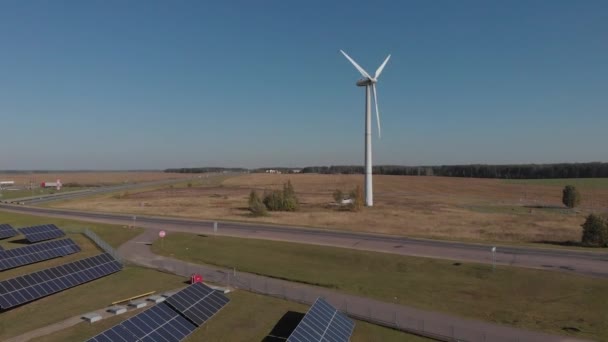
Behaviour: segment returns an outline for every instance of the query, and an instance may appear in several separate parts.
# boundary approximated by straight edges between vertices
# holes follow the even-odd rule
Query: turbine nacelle
[[[341,50],[340,51],[344,56],[359,72],[363,77],[363,78],[357,81],[356,85],[362,87],[366,87],[370,86],[373,94],[373,99],[375,106],[376,120],[378,128],[378,136],[380,137],[381,133],[380,124],[380,116],[378,106],[376,86],[377,81],[384,68],[391,57],[390,53],[376,71],[374,77],[371,76],[360,66],[347,54]]]
[[[372,85],[373,84],[377,82],[377,81],[370,79],[361,79],[357,81],[356,85],[361,87],[366,86]]]

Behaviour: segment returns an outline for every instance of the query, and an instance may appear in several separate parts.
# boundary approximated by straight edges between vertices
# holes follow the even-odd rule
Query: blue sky
[[[374,138],[374,164],[438,164],[608,161],[608,1],[288,1],[7,1],[0,2],[0,169],[133,169],[201,166],[295,166],[363,163],[363,89],[355,86],[359,74],[337,51],[342,48],[372,74],[388,53],[393,55],[378,84],[383,139]]]

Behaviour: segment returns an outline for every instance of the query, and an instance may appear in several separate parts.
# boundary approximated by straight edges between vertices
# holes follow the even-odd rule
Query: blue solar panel
[[[0,271],[55,258],[75,253],[80,251],[80,249],[72,239],[63,239],[61,240],[49,241],[23,247],[0,251]]]
[[[26,240],[31,243],[52,239],[60,237],[65,236],[65,233],[58,228],[53,224],[46,224],[48,225],[32,226],[33,227],[20,228],[19,231],[24,235]]]
[[[115,326],[88,340],[87,342],[140,342],[137,338],[122,326],[119,324]]]
[[[82,284],[118,271],[122,268],[122,265],[109,254],[106,253],[43,270],[26,275],[6,280],[0,282],[0,309],[6,309]]]
[[[173,295],[163,302],[115,326],[92,338],[87,342],[112,342],[116,341],[133,342],[143,341],[148,342],[164,341],[179,342],[191,333],[228,303],[229,299],[219,292],[212,289],[201,283],[196,283]]]
[[[192,333],[197,327],[178,313],[172,309],[165,303],[161,303],[119,324],[88,340],[88,342],[113,342],[117,341],[136,342],[155,342],[159,341],[176,342],[180,341]]]
[[[173,295],[168,298],[165,302],[198,326],[203,324],[215,314],[224,306],[229,302],[229,298],[220,292],[212,289],[202,283],[195,283]]]
[[[0,239],[3,239],[15,236],[19,234],[11,225],[7,224],[0,224]]]
[[[354,327],[354,322],[345,315],[337,310],[321,298],[318,298],[299,324],[286,341],[289,342],[348,342],[353,331]]]

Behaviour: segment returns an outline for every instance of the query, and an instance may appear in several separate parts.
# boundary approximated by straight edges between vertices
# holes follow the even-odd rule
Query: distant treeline
[[[388,165],[373,166],[373,174],[398,175],[413,175],[459,177],[490,178],[519,179],[571,178],[583,178],[608,177],[608,163],[592,162],[594,163],[572,163],[548,164],[491,165],[476,164],[468,165],[421,166],[419,167]],[[343,174],[361,174],[365,169],[361,166],[316,166],[302,168],[302,173]]]
[[[213,167],[200,167],[198,168],[181,168],[167,169],[163,172],[170,173],[219,173],[224,171],[229,172],[248,172],[248,169],[242,168],[235,168]]]
[[[585,178],[608,177],[608,163],[593,162],[591,163],[531,164],[501,165],[486,165],[482,164],[460,165],[424,166],[379,165],[373,167],[373,174],[396,175],[427,176],[463,177],[486,178],[522,179],[571,178]],[[351,165],[338,165],[336,166],[311,166],[300,169],[279,167],[269,168],[261,168],[250,170],[243,168],[220,168],[216,167],[169,169],[164,172],[193,173],[220,172],[224,171],[237,172],[265,172],[270,169],[279,171],[283,173],[290,173],[297,169],[302,173],[341,174],[362,174],[364,170],[363,166]]]

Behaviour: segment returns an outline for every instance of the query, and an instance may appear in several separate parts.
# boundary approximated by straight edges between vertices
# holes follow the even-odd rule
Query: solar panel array
[[[120,341],[135,342],[139,341],[150,342],[164,341],[173,342],[179,342],[194,331],[197,327],[163,302],[137,315],[90,339],[89,342],[113,342]]]
[[[3,239],[15,236],[19,234],[11,225],[7,224],[0,224],[0,239]]]
[[[64,239],[60,240],[48,241],[23,247],[0,251],[0,271],[38,262],[71,254],[79,252],[80,250],[79,246],[71,239]]]
[[[148,342],[164,341],[179,342],[191,333],[199,326],[203,324],[229,302],[228,298],[221,293],[212,289],[201,283],[195,283],[173,295],[163,302],[115,326],[92,338],[87,342],[112,342],[116,341],[133,342],[143,341]]]
[[[52,239],[60,237],[65,236],[65,233],[58,228],[53,224],[46,224],[48,225],[43,225],[21,228],[18,230],[24,235],[26,240],[31,243]]]
[[[203,324],[230,301],[223,293],[216,291],[201,283],[196,283],[167,298],[166,302],[177,311],[181,313],[198,326]]]
[[[29,274],[6,280],[0,282],[0,309],[6,309],[73,287],[118,271],[122,268],[121,264],[113,258],[110,254],[105,253]]]
[[[354,322],[344,314],[337,310],[323,299],[319,297],[298,325],[294,330],[287,340],[287,342],[348,342],[353,331],[354,327]]]

